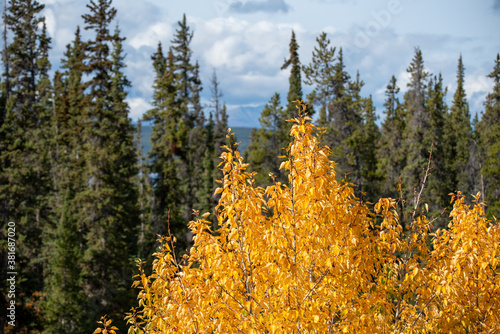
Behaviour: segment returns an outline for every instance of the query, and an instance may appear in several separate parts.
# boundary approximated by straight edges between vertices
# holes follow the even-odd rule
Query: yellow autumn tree
[[[134,286],[139,288],[138,305],[129,315],[129,333],[455,333],[499,332],[500,272],[499,261],[500,233],[497,225],[486,220],[479,201],[472,209],[466,206],[461,195],[456,195],[449,230],[430,234],[431,223],[420,207],[420,198],[417,194],[411,216],[405,221],[398,216],[395,199],[385,198],[376,203],[372,212],[354,194],[352,185],[337,180],[334,162],[329,160],[330,149],[321,145],[313,132],[318,131],[304,112],[306,105],[299,103],[300,116],[295,119],[291,132],[292,141],[281,166],[288,172],[288,184],[277,183],[265,189],[254,186],[253,173],[248,173],[240,153],[229,149],[221,155],[224,177],[217,191],[221,195],[217,210],[218,229],[213,232],[205,214],[190,223],[194,245],[182,259],[175,258],[175,237],[163,236],[150,276],[141,268]]]

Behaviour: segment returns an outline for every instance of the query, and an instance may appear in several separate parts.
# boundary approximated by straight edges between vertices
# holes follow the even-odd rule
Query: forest
[[[310,61],[300,61],[295,33],[291,31],[289,51],[281,69],[290,73],[287,97],[272,92],[259,118],[260,127],[252,130],[248,147],[239,153],[238,141],[228,128],[228,113],[215,70],[209,84],[202,83],[190,43],[194,35],[184,16],[179,20],[172,41],[158,41],[157,51],[151,55],[153,106],[136,124],[130,118],[126,92],[132,84],[123,73],[127,64],[113,0],[89,0],[82,27],[75,26],[74,36],[53,76],[49,58],[51,42],[42,13],[45,6],[36,0],[7,0],[3,14],[2,74],[0,78],[0,220],[1,266],[0,333],[93,333],[103,315],[102,327],[111,333],[109,319],[125,334],[128,322],[131,333],[164,332],[183,330],[189,332],[301,332],[365,331],[382,332],[471,332],[500,330],[499,319],[491,315],[500,310],[500,233],[497,223],[500,207],[500,53],[493,58],[489,80],[494,81],[481,114],[471,118],[464,84],[465,72],[461,55],[457,55],[456,90],[448,93],[441,75],[426,72],[422,50],[417,47],[407,71],[411,79],[402,97],[395,75],[387,79],[383,117],[379,122],[371,96],[361,92],[364,84],[359,73],[347,73],[342,48],[333,45],[325,32],[318,36]],[[150,150],[144,155],[141,135],[142,122],[151,127]],[[185,301],[185,295],[198,296],[201,309],[215,307],[211,315],[192,310],[194,299]],[[202,88],[211,91],[211,106],[203,106],[200,99]],[[163,323],[151,314],[160,310],[169,314],[170,324]],[[473,294],[455,292],[474,280]],[[453,240],[471,241],[468,249],[461,251]],[[340,290],[318,289],[327,282],[331,286],[343,284]],[[273,278],[293,285],[268,284]],[[452,105],[446,105],[446,94],[453,94]],[[93,36],[83,40],[81,28]],[[469,308],[467,301],[477,300],[477,306]],[[311,94],[302,93],[305,86],[311,87]],[[293,262],[286,250],[296,252]],[[357,265],[355,276],[350,270],[353,263]],[[282,267],[294,277],[278,272]],[[345,274],[345,282],[333,279]]]

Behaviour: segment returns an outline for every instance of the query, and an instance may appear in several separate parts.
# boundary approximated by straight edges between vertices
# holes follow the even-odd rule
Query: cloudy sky
[[[117,17],[125,42],[127,68],[126,73],[133,86],[128,93],[132,119],[136,120],[149,108],[152,94],[153,73],[150,56],[155,50],[159,41],[167,48],[170,44],[178,22],[186,14],[188,23],[194,32],[192,46],[194,59],[200,62],[205,104],[210,99],[209,80],[213,71],[216,70],[226,102],[230,110],[230,126],[258,126],[258,117],[263,106],[276,91],[282,95],[282,100],[286,100],[289,71],[279,70],[288,52],[291,30],[295,31],[300,48],[299,53],[302,64],[308,64],[318,36],[325,30],[334,46],[343,48],[346,69],[352,77],[358,71],[365,84],[361,94],[365,96],[372,95],[378,112],[381,117],[385,88],[392,75],[396,76],[403,92],[406,88],[407,78],[406,70],[414,54],[415,47],[421,48],[427,70],[433,74],[442,73],[450,104],[455,89],[457,58],[462,54],[466,72],[465,86],[472,113],[482,111],[485,96],[492,87],[492,80],[485,76],[492,71],[496,55],[500,50],[500,0],[254,0],[116,0],[112,3],[119,11]],[[82,14],[87,12],[85,0],[38,0],[46,4],[45,13],[49,32],[53,40],[51,60],[56,69],[66,45],[72,40],[77,25],[83,25]],[[303,91],[307,92],[311,89],[306,86]]]

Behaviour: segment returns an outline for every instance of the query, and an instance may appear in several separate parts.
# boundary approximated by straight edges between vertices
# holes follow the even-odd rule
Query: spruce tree
[[[221,146],[228,144],[226,142],[226,138],[228,126],[228,117],[226,109],[226,105],[221,100],[223,94],[220,88],[220,84],[217,78],[217,76],[215,69],[211,78],[210,85],[210,89],[212,98],[211,102],[212,106],[214,121],[214,139],[216,166],[220,160],[220,156],[224,151]],[[216,179],[222,179],[222,173],[217,167],[215,171],[216,175]]]
[[[177,132],[183,144],[178,146],[180,161],[177,171],[178,177],[180,182],[179,185],[182,192],[182,200],[180,204],[180,212],[183,218],[186,222],[192,219],[192,210],[196,208],[198,200],[197,195],[198,187],[201,182],[200,175],[203,168],[202,163],[204,153],[203,144],[205,140],[204,130],[205,122],[204,112],[200,103],[200,93],[202,89],[201,81],[199,77],[199,64],[192,65],[192,51],[190,45],[193,35],[193,33],[187,23],[186,16],[184,13],[182,21],[178,21],[178,28],[171,43],[171,48],[174,61],[173,65],[174,81],[181,114],[177,122],[181,122]],[[191,239],[188,235],[187,239]]]
[[[188,196],[189,204],[186,211],[192,214],[192,210],[208,210],[208,203],[213,191],[208,185],[208,179],[212,174],[212,170],[208,171],[205,170],[205,165],[209,167],[208,160],[213,160],[213,142],[211,138],[213,134],[209,132],[214,130],[205,126],[206,121],[203,109],[200,100],[200,94],[202,90],[201,81],[199,77],[199,65],[197,61],[194,67],[192,84],[190,88],[191,92],[191,97],[193,126],[189,132],[188,142],[187,161],[189,165],[189,170],[190,192]]]
[[[378,144],[380,140],[380,132],[376,122],[377,118],[373,104],[372,97],[370,96],[364,99],[363,103],[362,116],[361,137],[358,145],[359,149],[360,169],[360,177],[359,190],[363,195],[363,199],[368,202],[374,203],[378,200],[380,191],[380,179],[377,173],[377,154]]]
[[[385,118],[381,128],[381,134],[377,154],[377,169],[378,175],[381,181],[380,190],[381,192],[379,196],[396,198],[398,197],[397,186],[401,178],[402,172],[406,162],[403,144],[403,137],[405,129],[405,116],[403,108],[398,97],[399,89],[396,78],[392,76],[391,80],[386,87],[386,99],[384,104],[385,110]]]
[[[155,72],[154,90],[152,103],[153,108],[144,115],[144,120],[152,123],[151,143],[152,147],[148,157],[148,174],[152,174],[152,190],[153,194],[152,209],[152,223],[153,235],[167,235],[170,229],[178,241],[178,248],[182,249],[188,246],[186,237],[187,229],[185,222],[181,218],[181,202],[183,193],[180,188],[180,181],[177,174],[181,162],[179,158],[183,147],[187,145],[185,135],[186,130],[182,115],[181,103],[177,93],[174,56],[171,48],[167,57],[164,56],[161,43],[159,43],[156,53],[152,55],[153,65]]]
[[[489,216],[500,217],[500,168],[498,163],[500,155],[500,54],[497,54],[493,70],[488,77],[493,79],[493,89],[487,96],[485,104],[485,111],[477,127],[477,132],[480,139],[480,143],[482,166],[481,171],[484,181],[484,197],[486,204],[487,213]]]
[[[49,272],[46,276],[46,299],[43,304],[45,317],[45,333],[81,333],[85,315],[81,307],[87,303],[86,297],[81,289],[82,285],[82,281],[80,264],[83,256],[83,250],[81,246],[84,241],[80,232],[73,207],[74,190],[68,187],[66,190],[66,194],[62,200],[62,207],[59,212],[60,218],[56,223],[56,227],[50,236],[47,247],[50,247]]]
[[[449,191],[446,186],[446,153],[447,148],[443,138],[445,126],[445,120],[448,108],[445,102],[447,91],[443,86],[442,77],[440,73],[438,77],[434,76],[429,82],[428,91],[428,97],[426,103],[426,110],[429,120],[428,128],[424,132],[424,139],[423,144],[433,148],[432,155],[432,169],[431,176],[428,180],[427,187],[425,191],[427,204],[432,214],[439,214],[450,202]],[[446,217],[444,216],[439,218],[436,227],[440,224],[446,224]],[[444,225],[439,227],[445,227]]]
[[[472,141],[472,132],[469,108],[464,87],[464,68],[462,60],[462,56],[458,59],[457,78],[457,87],[453,99],[453,103],[446,118],[444,136],[446,160],[446,171],[447,175],[446,180],[448,193],[459,190],[466,195],[470,195],[473,189],[473,182],[469,164]]]
[[[23,1],[11,0],[4,6],[4,41],[3,60],[5,72],[4,98],[0,131],[0,166],[0,204],[2,222],[16,222],[16,253],[17,289],[22,292],[17,295],[16,320],[16,331],[37,332],[41,330],[43,323],[40,312],[39,303],[43,288],[43,270],[46,260],[41,252],[44,232],[49,226],[50,218],[49,202],[51,187],[48,143],[46,139],[50,137],[51,87],[48,77],[50,66],[47,55],[50,45],[50,38],[46,35],[45,20],[41,15],[44,5],[35,0]],[[0,278],[5,279],[5,270]]]
[[[228,117],[225,104],[221,99],[223,95],[217,76],[216,71],[214,70],[210,81],[211,103],[212,110],[207,127],[207,148],[209,149],[210,145],[213,145],[212,157],[213,157],[212,163],[208,162],[204,162],[209,168],[212,168],[212,189],[216,189],[218,186],[217,180],[223,180],[223,172],[217,167],[221,161],[220,157],[222,153],[227,151],[221,147],[227,144]],[[212,191],[212,196],[209,198],[212,204],[212,208],[215,208],[219,200],[220,196]],[[235,142],[235,135],[230,138]],[[216,224],[216,218],[212,221]]]
[[[129,108],[125,101],[128,82],[123,75],[122,39],[117,32],[110,34],[109,27],[116,14],[116,9],[111,6],[111,0],[100,0],[96,2],[92,1],[87,6],[91,13],[83,15],[86,29],[94,32],[94,38],[88,41],[86,74],[89,78],[89,102],[85,107],[83,130],[83,154],[86,163],[83,176],[87,184],[86,189],[78,193],[75,199],[80,201],[82,208],[78,221],[83,227],[85,246],[82,264],[83,290],[88,301],[84,308],[87,315],[85,328],[90,328],[105,313],[116,319],[124,319],[125,306],[132,296],[130,287],[134,257],[136,253],[138,215],[137,206],[137,192],[133,181],[137,173],[135,151],[133,143],[133,127],[128,116]]]
[[[51,205],[54,228],[46,234],[46,243],[44,252],[49,259],[44,275],[47,281],[44,290],[46,297],[43,306],[45,317],[45,332],[50,333],[79,333],[82,329],[82,324],[84,320],[81,308],[88,303],[82,290],[81,269],[85,241],[82,234],[82,227],[78,214],[82,207],[79,201],[74,197],[88,186],[83,177],[84,159],[83,155],[82,130],[82,111],[87,99],[84,93],[85,85],[82,81],[84,66],[83,61],[85,57],[85,45],[81,40],[78,27],[73,43],[67,45],[65,56],[62,60],[62,72],[57,71],[54,78],[54,108],[51,121],[53,132],[51,150],[53,193]]]
[[[428,78],[429,74],[424,70],[424,63],[421,50],[417,48],[411,63],[407,70],[410,75],[410,81],[408,84],[408,89],[404,96],[404,107],[406,116],[404,140],[404,150],[406,157],[406,164],[403,170],[402,180],[404,191],[403,198],[408,201],[413,200],[415,190],[419,189],[424,176],[423,172],[427,164],[431,147],[432,139],[429,143],[425,134],[430,128],[430,120],[427,112],[425,103],[427,98]]]
[[[286,121],[285,111],[281,106],[281,101],[279,93],[275,93],[268,103],[265,106],[259,119],[260,129],[252,129],[251,136],[251,142],[245,153],[245,160],[248,160],[252,171],[259,173],[254,177],[257,184],[263,186],[270,184],[271,180],[268,173],[273,173],[276,181],[282,181],[287,177],[279,167],[282,160],[277,157],[286,154],[283,149],[284,143],[284,130],[287,126]]]
[[[344,173],[348,172],[346,167],[348,158],[347,147],[345,147],[346,141],[353,133],[355,129],[354,123],[359,124],[359,115],[351,114],[348,109],[348,104],[350,99],[348,92],[350,76],[345,70],[342,48],[340,48],[333,71],[334,72],[332,86],[331,101],[328,107],[328,111],[326,117],[326,132],[324,136],[325,143],[332,149],[333,158],[339,165],[339,170]]]
[[[333,97],[333,83],[335,54],[336,48],[334,47],[330,47],[330,41],[327,37],[327,33],[323,32],[320,36],[316,38],[317,44],[314,49],[312,56],[312,62],[308,66],[303,68],[305,76],[304,82],[308,85],[315,85],[314,89],[308,96],[308,101],[314,106],[319,106],[319,116],[318,125],[322,127],[327,126],[327,117],[328,109]]]
[[[268,173],[272,173],[275,181],[283,182],[287,179],[285,173],[279,169],[282,159],[276,157],[286,155],[287,143],[289,143],[289,131],[291,127],[291,123],[286,121],[298,116],[297,101],[302,100],[301,66],[298,53],[299,46],[296,39],[293,29],[291,39],[289,46],[289,58],[285,60],[281,69],[284,70],[291,66],[289,80],[289,88],[287,98],[287,106],[282,108],[279,94],[275,93],[263,110],[259,121],[261,125],[261,129],[253,129],[251,133],[251,143],[245,152],[245,156],[248,160],[254,171],[258,173],[256,177],[257,184],[264,186],[272,183]],[[307,112],[312,115],[312,108],[307,108]]]
[[[289,52],[290,54],[288,59],[285,59],[284,63],[281,68],[281,70],[284,70],[291,66],[289,80],[289,88],[287,96],[287,104],[284,115],[287,120],[298,116],[298,112],[297,105],[296,101],[302,100],[302,90],[301,69],[301,65],[298,52],[299,46],[296,40],[295,33],[292,29],[292,34],[289,46]],[[309,110],[308,110],[310,117],[313,113]],[[286,127],[288,130],[291,126],[291,125]]]

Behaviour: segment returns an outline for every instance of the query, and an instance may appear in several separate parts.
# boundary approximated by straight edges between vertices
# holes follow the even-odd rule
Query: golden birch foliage
[[[429,278],[433,285],[433,292],[436,297],[427,315],[428,321],[434,323],[433,327],[447,333],[500,333],[500,269],[499,265],[500,243],[500,232],[498,224],[491,224],[485,217],[482,203],[479,202],[479,193],[476,197],[476,203],[472,207],[464,204],[464,198],[459,192],[454,199],[454,206],[450,215],[452,219],[447,230],[438,231],[433,241],[434,249],[431,261],[431,274]]]
[[[375,206],[374,212],[354,196],[352,185],[336,181],[335,163],[329,160],[330,149],[321,145],[313,132],[318,130],[303,113],[306,105],[300,104],[301,116],[295,119],[291,132],[292,141],[281,165],[289,174],[288,184],[277,183],[265,189],[254,186],[253,174],[247,172],[240,153],[229,149],[221,155],[224,178],[216,192],[221,195],[217,210],[218,230],[213,232],[205,214],[189,224],[193,237],[194,245],[184,259],[176,259],[173,251],[174,241],[172,237],[164,237],[153,265],[153,273],[149,276],[141,269],[134,286],[139,288],[139,307],[134,309],[128,317],[130,325],[129,333],[398,333],[474,332],[498,329],[499,299],[499,227],[487,221],[479,204],[471,209],[464,205],[462,196],[456,198],[449,230],[437,232],[430,249],[429,231],[431,223],[424,215],[416,216],[420,200],[415,201],[414,213],[404,232],[396,210],[396,200],[383,198]],[[377,215],[381,224],[374,223]]]

